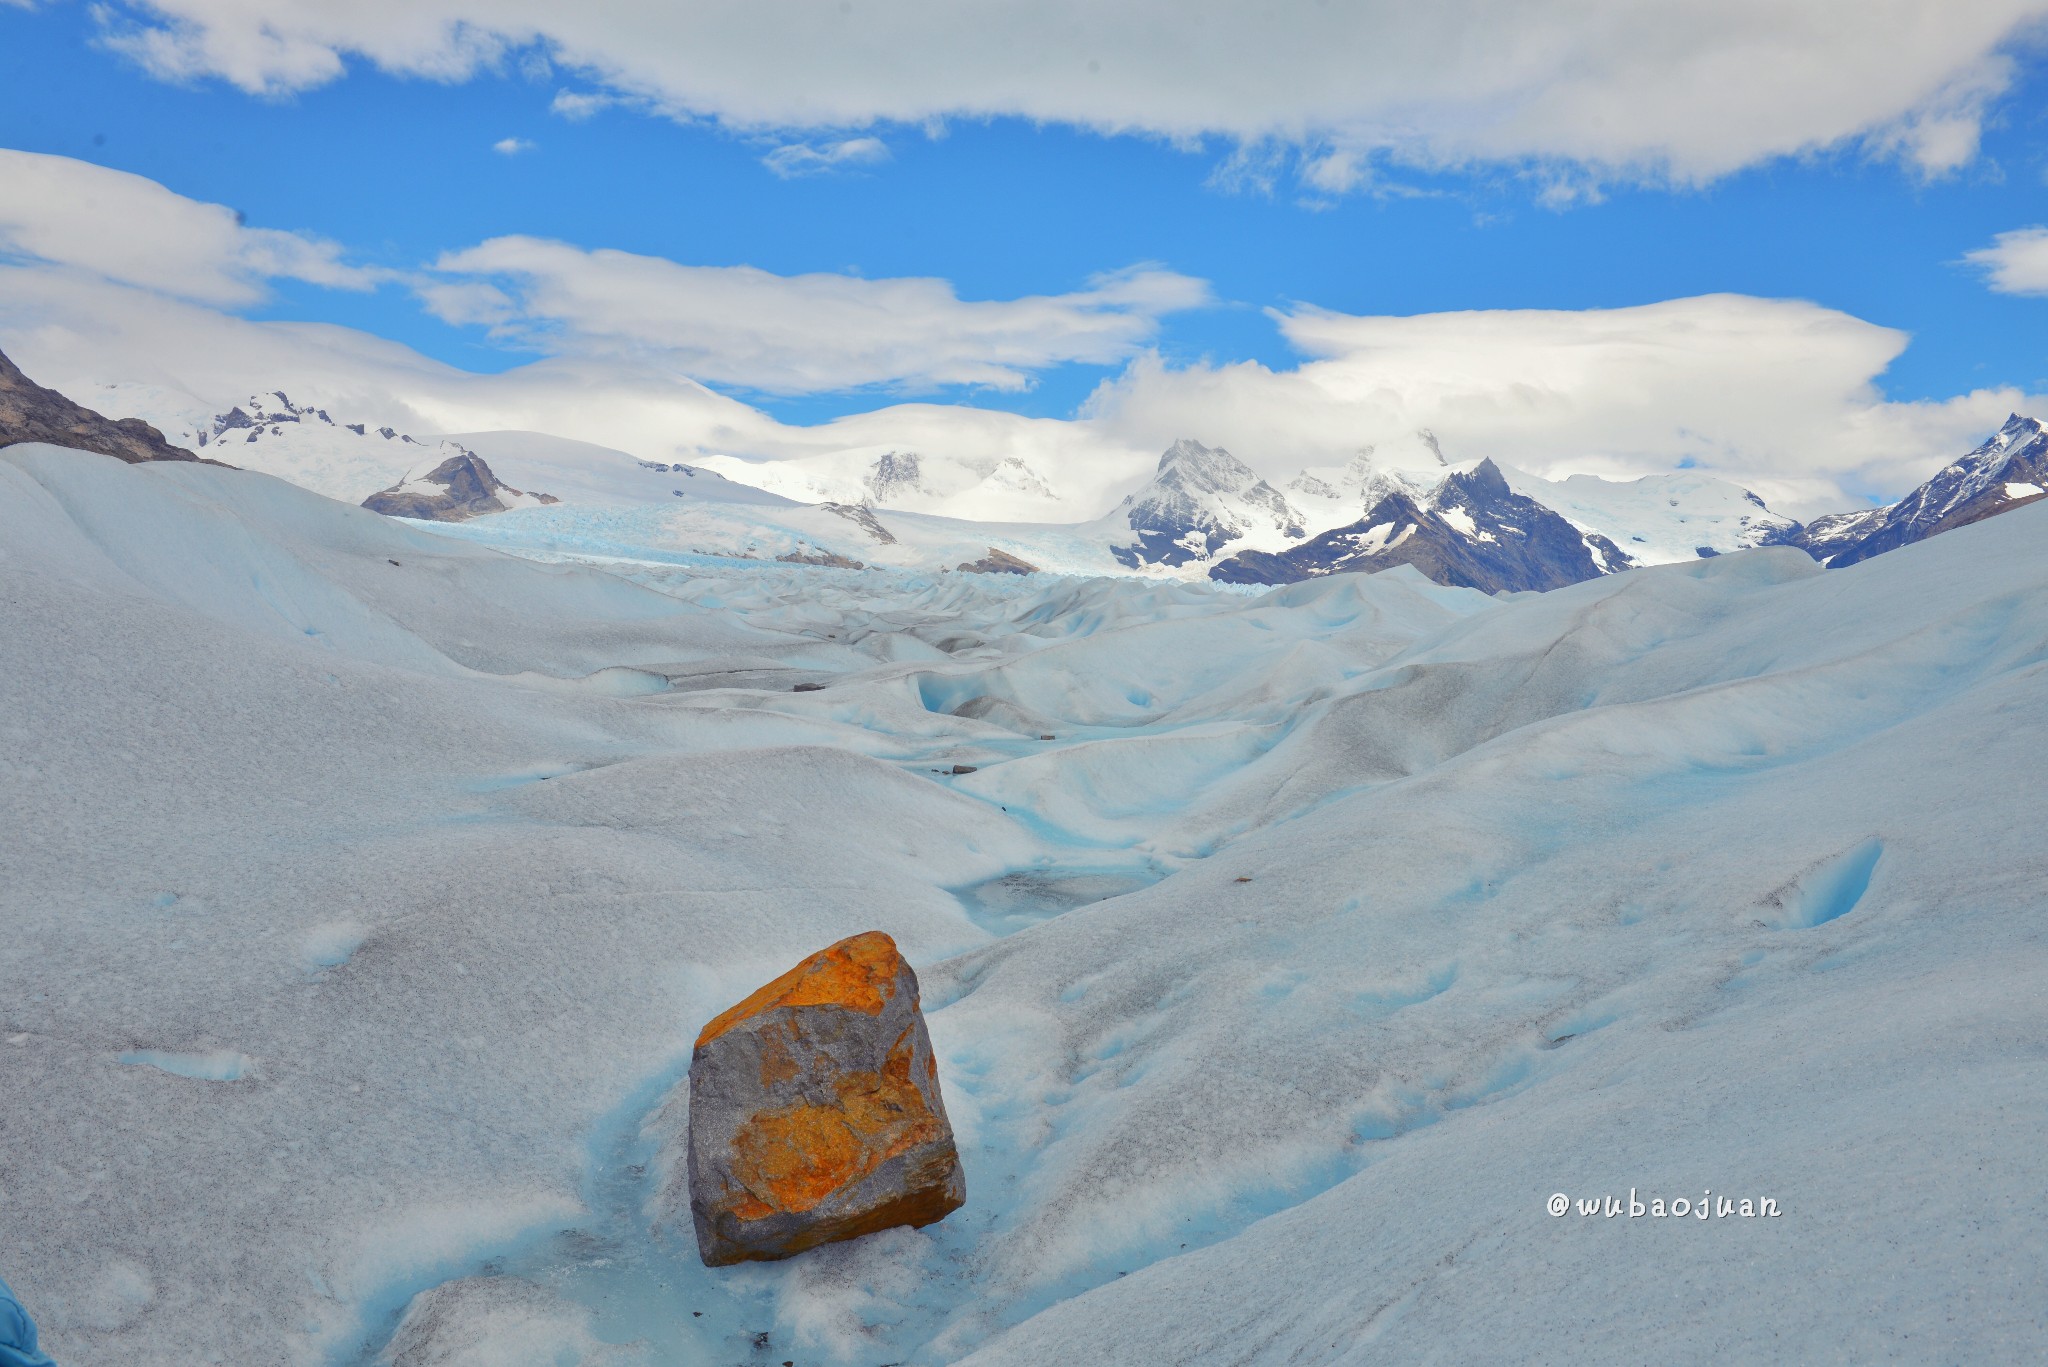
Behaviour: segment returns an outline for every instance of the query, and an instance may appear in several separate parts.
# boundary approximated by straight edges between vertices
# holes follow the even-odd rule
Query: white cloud
[[[0,208],[0,345],[40,381],[71,389],[117,382],[150,386],[210,413],[270,387],[419,432],[526,428],[597,442],[654,459],[787,458],[894,446],[987,463],[1019,455],[1062,490],[1077,516],[1107,509],[1181,435],[1226,445],[1270,477],[1345,460],[1361,446],[1398,447],[1429,427],[1454,461],[1491,456],[1540,474],[1642,475],[1692,462],[1747,484],[1795,516],[1854,506],[1862,492],[1897,495],[1993,430],[2010,410],[2048,415],[2048,396],[1989,389],[1930,403],[1889,403],[1874,383],[1907,343],[1905,335],[1811,303],[1718,295],[1601,311],[1469,311],[1408,317],[1355,317],[1299,305],[1270,316],[1304,360],[1290,369],[1249,362],[1172,367],[1142,352],[1070,419],[1035,418],[953,404],[891,404],[815,426],[786,425],[698,380],[797,390],[872,384],[1023,384],[1033,369],[1065,360],[1120,361],[1145,341],[1160,314],[1204,300],[1202,283],[1156,269],[1122,272],[1070,295],[992,302],[962,301],[945,281],[774,275],[744,267],[706,268],[525,238],[500,238],[449,256],[411,281],[437,315],[551,347],[557,354],[498,374],[470,374],[351,328],[236,318],[276,274],[350,286],[367,280],[328,244],[237,225],[231,212],[104,168],[0,152],[4,182],[42,192]],[[2038,270],[2041,229],[2002,236],[1998,268]]]
[[[1183,434],[1226,445],[1270,477],[1345,460],[1360,446],[1412,447],[1415,428],[1430,427],[1454,461],[1490,456],[1549,476],[1581,471],[1619,478],[1668,471],[1686,458],[1756,489],[1780,509],[1803,517],[1860,505],[1866,492],[1895,497],[1995,429],[2009,411],[2048,413],[2048,396],[1986,389],[1936,403],[1889,403],[1869,383],[1904,341],[1899,334],[1808,304],[1722,296],[1594,313],[1478,313],[1359,320],[1301,310],[1284,324],[1317,354],[1295,370],[1274,371],[1253,363],[1173,369],[1142,356],[1072,419],[1034,418],[959,405],[891,404],[815,426],[789,425],[644,360],[553,357],[496,374],[468,374],[348,327],[248,321],[202,305],[53,266],[0,266],[0,345],[40,381],[82,393],[115,380],[196,398],[170,401],[211,414],[255,390],[273,389],[417,432],[516,429],[547,431],[669,461],[723,454],[774,460],[852,450],[915,449],[988,464],[1016,455],[1049,478],[1080,516],[1105,510],[1152,469],[1161,448]]]
[[[501,139],[492,145],[492,150],[508,157],[534,150],[537,144],[530,140],[514,136]]]
[[[876,385],[923,387],[968,384],[1020,390],[1037,370],[1067,362],[1111,364],[1129,357],[1154,335],[1160,314],[1206,303],[1207,287],[1198,280],[1157,269],[1139,269],[1098,278],[1083,292],[997,301],[962,301],[947,281],[924,278],[866,279],[834,274],[780,276],[748,266],[710,267],[513,235],[445,255],[433,265],[438,276],[459,278],[464,289],[429,286],[422,293],[430,309],[451,323],[487,323],[501,340],[563,355],[636,359],[711,382],[782,393],[820,392]]]
[[[63,157],[0,149],[0,181],[8,192],[0,199],[0,253],[34,258],[222,306],[248,305],[264,297],[267,278],[293,278],[333,287],[357,289],[374,286],[378,273],[344,263],[339,245],[304,234],[244,226],[233,209],[188,199],[142,177]]]
[[[568,89],[562,89],[557,92],[550,104],[550,111],[573,122],[584,121],[621,102],[616,96],[602,93],[573,91]]]
[[[855,166],[874,164],[889,159],[889,149],[879,138],[865,136],[815,144],[793,143],[778,146],[762,158],[763,164],[777,175],[786,179],[829,172]]]
[[[1965,259],[1988,273],[1990,288],[2002,293],[2019,294],[2048,294],[2048,227],[2034,226],[1997,234],[1994,245],[1967,253]]]
[[[537,49],[600,89],[679,117],[711,117],[747,129],[856,128],[871,122],[1008,115],[1182,140],[1216,134],[1243,144],[1273,139],[1314,150],[1303,164],[1320,185],[1355,179],[1332,149],[1361,164],[1379,154],[1418,165],[1573,162],[1610,176],[1698,183],[1765,159],[1858,143],[1937,174],[1971,158],[1986,110],[2014,79],[2003,49],[2048,15],[2048,0],[1609,0],[1474,0],[1451,6],[1388,0],[1250,7],[1235,0],[994,0],[966,7],[946,0],[785,0],[769,24],[750,0],[627,0],[596,6],[505,0],[131,0],[107,40],[166,77],[215,76],[259,94],[295,90],[340,78],[350,54],[392,71],[450,80],[501,67],[514,49]],[[557,97],[561,113],[592,96]]]
[[[1719,472],[1805,515],[1842,506],[1856,492],[1896,494],[1993,429],[2009,410],[2043,402],[2012,391],[1981,391],[1937,405],[1886,402],[1873,383],[1908,343],[1905,334],[1806,302],[1718,294],[1630,308],[1577,311],[1479,311],[1400,317],[1351,317],[1302,306],[1273,317],[1308,361],[1278,372],[1253,362],[1174,369],[1144,357],[1092,395],[1083,416],[1129,445],[1152,445],[1182,434],[1224,444],[1270,475],[1343,460],[1360,447],[1399,448],[1420,428],[1432,429],[1453,461],[1492,457],[1539,474],[1595,473],[1618,479],[1668,471],[1685,462]]]
[[[34,378],[89,402],[107,400],[103,386],[118,383],[132,407],[111,416],[210,416],[258,391],[282,388],[296,400],[417,433],[529,429],[566,435],[655,459],[695,461],[718,453],[773,459],[891,446],[958,452],[993,462],[1015,454],[1037,468],[1061,472],[1062,488],[1082,503],[1114,501],[1130,473],[1156,461],[1157,453],[1126,448],[1088,424],[951,405],[898,404],[812,426],[789,425],[660,367],[633,361],[553,357],[496,374],[466,373],[388,341],[345,327],[246,320],[210,307],[59,268],[0,265],[0,346]]]

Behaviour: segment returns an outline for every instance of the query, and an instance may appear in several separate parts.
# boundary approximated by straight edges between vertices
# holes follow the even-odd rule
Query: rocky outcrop
[[[112,420],[30,380],[4,353],[0,353],[0,447],[22,442],[38,442],[106,455],[131,463],[158,461],[200,461],[194,452],[169,444],[158,429],[139,419]]]
[[[932,1224],[965,1202],[965,1186],[920,1006],[917,979],[888,935],[871,931],[831,945],[707,1023],[696,1042],[689,1073],[688,1178],[690,1205],[701,1257],[708,1266],[778,1259],[824,1244],[899,1226]]]
[[[1424,500],[1402,491],[1386,495],[1355,523],[1326,532],[1282,553],[1242,552],[1212,568],[1210,577],[1226,583],[1281,584],[1341,572],[1375,572],[1406,563],[1437,583],[1491,592],[1553,589],[1626,567],[1630,560],[1608,538],[1582,531],[1537,501],[1512,491],[1494,463],[1486,460],[1472,470],[1450,476]]]
[[[867,568],[864,563],[830,551],[813,548],[779,554],[775,558],[778,562],[823,567],[858,570]]]
[[[1039,567],[1027,561],[991,546],[986,556],[976,561],[962,563],[955,568],[959,571],[971,573],[1025,575],[1039,572]]]
[[[877,520],[871,508],[865,505],[851,505],[827,501],[819,506],[852,522],[880,544],[896,544],[896,538]]]
[[[453,522],[507,510],[522,503],[551,504],[560,501],[547,494],[529,494],[501,483],[484,460],[466,449],[457,447],[458,454],[451,456],[423,477],[405,480],[364,500],[362,506],[385,515],[415,519]]]
[[[882,454],[874,463],[864,484],[864,504],[885,506],[900,499],[904,494],[923,492],[921,460],[917,453],[889,451]]]
[[[226,442],[255,443],[265,436],[282,436],[287,428],[322,426],[348,431],[359,437],[366,436],[365,423],[340,424],[322,407],[296,405],[281,389],[266,393],[251,395],[244,403],[233,406],[228,412],[215,415],[210,424],[196,429],[196,443],[201,448]],[[377,435],[386,441],[395,439],[408,444],[421,444],[387,426],[377,429]]]

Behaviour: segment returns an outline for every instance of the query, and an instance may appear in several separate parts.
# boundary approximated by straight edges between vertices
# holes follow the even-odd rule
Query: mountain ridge
[[[1838,515],[1822,536],[1787,539],[1831,568],[1844,568],[1892,550],[2036,501],[2048,493],[2048,424],[2013,412],[1998,431],[1972,451],[1952,462],[1897,502],[1881,509]]]
[[[1449,474],[1433,492],[1421,498],[1404,489],[1384,496],[1356,522],[1330,530],[1284,552],[1242,551],[1209,569],[1209,577],[1224,583],[1277,584],[1347,572],[1374,572],[1409,564],[1437,583],[1489,592],[1549,590],[1631,567],[1631,560],[1606,537],[1581,531],[1553,510],[1511,489],[1497,465],[1489,458],[1471,470]]]
[[[22,443],[45,443],[114,457],[128,463],[163,461],[199,462],[204,458],[187,449],[172,445],[156,427],[138,418],[112,419],[30,379],[4,352],[0,352],[0,446]]]
[[[353,422],[273,388],[200,418],[194,396],[109,384],[109,394],[149,394],[145,414],[180,412],[174,423],[204,452],[234,444],[246,464],[345,501],[430,516],[481,517],[546,503],[511,486],[554,489],[568,505],[726,509],[691,521],[691,549],[749,554],[789,533],[815,552],[865,558],[895,535],[876,516],[918,519],[917,543],[887,554],[906,566],[930,552],[942,569],[992,543],[1053,573],[1119,573],[1271,584],[1411,563],[1433,578],[1496,592],[1542,589],[1631,568],[1766,546],[1792,546],[1838,569],[2048,496],[2048,425],[2015,412],[1992,436],[1891,505],[1830,514],[1802,523],[1772,511],[1756,493],[1705,471],[1677,471],[1620,482],[1583,474],[1552,481],[1490,459],[1466,467],[1449,463],[1435,434],[1421,431],[1384,448],[1358,447],[1345,465],[1307,466],[1282,486],[1224,448],[1181,437],[1159,456],[1149,477],[1093,521],[1040,521],[1045,512],[1072,505],[1025,455],[973,459],[880,445],[762,465],[723,455],[677,464],[538,433],[476,433],[513,461],[510,481],[460,465],[461,454],[484,455],[450,438],[419,438],[389,423]],[[0,436],[99,450],[125,460],[208,459],[169,442],[146,417],[111,420],[29,380],[8,362],[0,375],[0,402],[14,395],[12,426],[0,410]],[[422,450],[444,457],[426,477],[414,474]],[[781,528],[804,507],[838,514],[819,522],[803,516]],[[1072,499],[1104,485],[1080,480]]]

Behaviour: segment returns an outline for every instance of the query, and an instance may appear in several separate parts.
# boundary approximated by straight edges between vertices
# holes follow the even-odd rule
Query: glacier
[[[2033,1360],[2048,1352],[2048,1150],[2047,859],[2034,832],[2048,710],[2048,509],[2027,506],[1838,571],[1784,546],[1628,571],[1539,595],[1483,596],[1400,569],[1258,590],[1162,579],[825,569],[696,552],[634,553],[637,510],[604,536],[538,508],[444,528],[389,520],[258,473],[15,445],[0,456],[0,1174],[0,1266],[58,1362],[647,1367],[702,1363],[1277,1364],[1407,1361]],[[870,927],[889,931],[917,966],[970,1195],[955,1216],[766,1265],[708,1271],[657,1200],[686,1120],[664,1104],[702,1021],[805,952]],[[1651,1201],[1770,1200],[1771,1216],[1650,1216]]]

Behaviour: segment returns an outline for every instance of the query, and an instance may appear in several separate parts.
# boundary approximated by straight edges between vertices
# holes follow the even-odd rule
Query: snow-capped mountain
[[[1092,470],[1029,452],[968,459],[897,446],[868,446],[772,462],[717,455],[692,464],[643,457],[546,433],[503,431],[421,436],[397,415],[360,415],[270,389],[221,408],[178,391],[108,384],[91,389],[95,408],[152,423],[185,448],[356,504],[367,499],[476,517],[543,512],[525,491],[543,490],[561,505],[543,510],[562,546],[605,544],[614,553],[781,556],[938,569],[987,557],[991,548],[1048,571],[1078,575],[1122,572],[1264,584],[1409,563],[1441,582],[1499,590],[1552,587],[1615,571],[1773,545],[1797,546],[1829,566],[1843,566],[2028,502],[2048,492],[2048,427],[2016,414],[1991,438],[1896,504],[1797,522],[1772,511],[1752,490],[1695,470],[1617,482],[1586,474],[1551,480],[1496,461],[1452,465],[1436,435],[1422,430],[1272,483],[1228,451],[1183,438],[1163,453],[1144,482],[1103,513],[1132,471],[1115,461]],[[465,457],[488,463],[491,479],[468,478]]]
[[[244,446],[259,444],[266,438],[283,438],[287,426],[320,424],[346,431],[359,438],[367,438],[372,435],[364,423],[337,423],[324,408],[297,406],[281,390],[251,396],[225,413],[216,415],[210,425],[194,432],[195,444],[200,447],[237,443]],[[386,425],[374,429],[374,436],[381,441],[420,444],[415,439]]]
[[[208,458],[279,477],[351,505],[462,454],[460,444],[444,444],[439,437],[406,431],[388,415],[353,414],[291,399],[282,389],[252,393],[224,409],[188,394],[147,386],[105,386],[94,395],[110,411],[134,412],[162,429],[171,440]]]
[[[1279,492],[1228,451],[1181,438],[1161,456],[1154,478],[1105,519],[1115,560],[1129,568],[1157,565],[1180,566],[1195,560],[1206,560],[1225,545],[1250,540],[1282,545],[1307,534],[1301,514]]]
[[[269,474],[352,505],[414,483],[429,500],[445,493],[434,474],[451,461],[470,455],[488,462],[495,478],[510,488],[545,491],[564,502],[611,507],[659,504],[689,496],[782,507],[791,501],[682,463],[643,459],[623,451],[552,434],[526,431],[428,432],[397,414],[349,412],[338,406],[296,401],[280,389],[251,394],[225,408],[179,391],[140,385],[107,385],[93,388],[92,396],[106,411],[138,414],[201,456]],[[515,497],[506,506],[526,506]]]
[[[2040,499],[2048,492],[2048,427],[2041,420],[2012,414],[1998,432],[1973,451],[1951,463],[1896,504],[1821,520],[1784,540],[1805,549],[1830,567],[1843,567]]]
[[[1383,464],[1372,446],[1361,449],[1346,466],[1305,468],[1282,487],[1292,504],[1301,511],[1311,531],[1322,531],[1354,520],[1386,496],[1400,490],[1418,491],[1431,487],[1445,473],[1441,465],[1426,471],[1401,470]]]
[[[1244,550],[1209,569],[1210,578],[1232,583],[1279,584],[1346,572],[1371,572],[1410,564],[1435,582],[1492,592],[1553,589],[1630,567],[1629,558],[1605,536],[1580,529],[1536,500],[1512,490],[1498,467],[1490,459],[1469,470],[1453,472],[1426,496],[1400,488],[1386,495],[1356,522],[1327,531],[1283,553]]]

